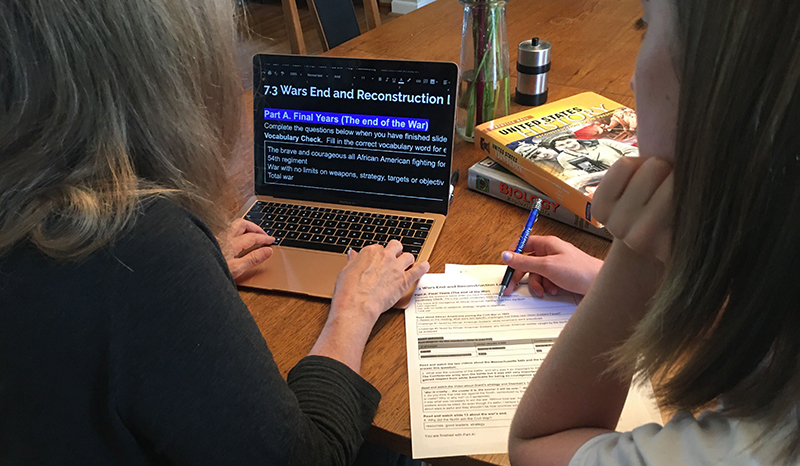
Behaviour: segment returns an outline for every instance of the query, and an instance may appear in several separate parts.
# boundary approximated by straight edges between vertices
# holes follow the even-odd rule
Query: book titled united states
[[[591,214],[591,202],[595,189],[610,166],[622,156],[638,156],[636,141],[637,120],[634,110],[594,93],[587,92],[484,123],[475,128],[475,143],[477,148],[518,176],[563,206],[595,226],[602,226]]]

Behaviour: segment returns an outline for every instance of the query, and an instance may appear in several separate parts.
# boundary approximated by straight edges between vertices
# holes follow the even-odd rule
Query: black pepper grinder
[[[518,73],[517,85],[515,95],[515,101],[521,105],[530,106],[537,106],[546,102],[548,90],[547,81],[547,73],[550,69],[550,54],[552,46],[549,42],[541,40],[536,36],[531,39],[521,42],[518,47],[518,60],[516,65]]]

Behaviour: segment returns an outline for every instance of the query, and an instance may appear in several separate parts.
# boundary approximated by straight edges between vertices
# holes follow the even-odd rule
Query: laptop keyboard
[[[269,235],[275,237],[275,245],[340,253],[344,253],[351,248],[357,251],[372,244],[384,245],[394,238],[402,243],[404,252],[409,252],[417,258],[433,224],[433,219],[416,218],[375,213],[273,202],[257,201],[243,218],[259,225]]]

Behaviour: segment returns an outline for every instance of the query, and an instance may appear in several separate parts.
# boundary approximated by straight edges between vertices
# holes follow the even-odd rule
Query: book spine
[[[555,200],[581,218],[597,227],[602,225],[591,216],[591,204],[588,198],[569,185],[552,175],[499,142],[481,128],[476,128],[475,135],[475,144],[482,152],[520,178]]]
[[[521,179],[514,175],[491,167],[484,161],[475,164],[468,169],[468,188],[529,210],[537,198],[542,200],[542,206],[541,215],[606,239],[614,239],[605,228],[596,227],[579,216],[564,208],[558,203]]]

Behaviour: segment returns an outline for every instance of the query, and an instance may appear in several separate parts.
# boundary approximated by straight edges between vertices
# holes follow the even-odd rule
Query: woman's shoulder
[[[120,239],[129,241],[138,239],[147,240],[157,239],[167,241],[178,240],[183,237],[189,240],[196,240],[201,239],[216,242],[214,236],[207,226],[196,216],[166,197],[155,197],[141,202],[138,207],[138,211],[128,229]]]
[[[72,260],[65,260],[53,258],[43,253],[30,241],[21,241],[0,257],[0,270],[6,267],[25,270],[31,273],[48,273],[65,278],[78,278],[92,273],[98,281],[106,282],[116,279],[126,279],[146,271],[150,273],[167,273],[183,268],[183,263],[205,262],[228,269],[214,236],[207,226],[197,217],[167,198],[155,197],[141,202],[136,207],[137,211],[124,230],[108,243],[88,255]]]
[[[682,464],[717,464],[736,465],[773,464],[784,444],[780,439],[765,437],[765,426],[759,422],[735,419],[717,411],[705,411],[696,417],[686,411],[680,411],[663,426],[653,423],[639,427],[629,432],[616,432],[601,435],[590,440],[578,450],[569,465],[645,465],[652,466]]]
[[[199,218],[167,198],[159,197],[142,201],[138,208],[139,211],[127,229],[112,245],[110,249],[119,255],[129,253],[138,255],[145,251],[151,251],[163,256],[185,255],[191,258],[204,251],[219,252],[219,246],[212,232]]]
[[[114,265],[114,269],[126,279],[132,279],[139,283],[170,283],[180,278],[193,277],[192,284],[205,278],[222,274],[231,281],[225,260],[214,236],[209,229],[199,218],[170,200],[162,197],[141,202],[139,212],[125,232],[101,254]]]

